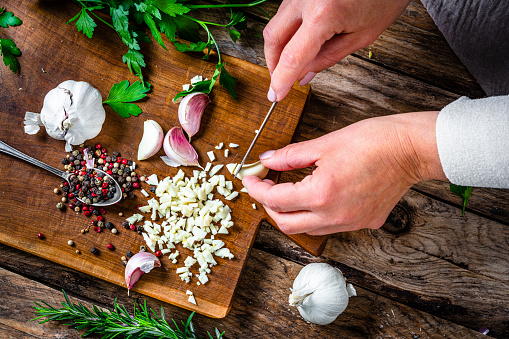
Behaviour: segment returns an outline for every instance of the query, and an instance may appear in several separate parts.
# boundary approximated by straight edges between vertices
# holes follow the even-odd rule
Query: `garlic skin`
[[[347,284],[340,270],[325,263],[312,263],[304,267],[299,273],[294,282],[289,299],[290,305],[297,307],[302,317],[307,321],[321,325],[326,325],[331,323],[347,308],[349,297],[356,296],[356,292],[354,288],[351,284]]]
[[[144,132],[138,148],[138,153],[137,160],[144,160],[150,158],[158,152],[162,146],[164,138],[164,133],[160,125],[156,121],[152,120],[146,120],[144,123]]]
[[[189,137],[189,139],[196,134],[199,130],[202,116],[204,111],[206,107],[211,101],[207,94],[200,92],[196,92],[188,95],[183,98],[179,105],[178,111],[178,115],[181,126],[185,130]]]
[[[100,92],[89,84],[85,82],[80,82],[69,80],[63,82],[46,94],[40,116],[37,113],[27,112],[25,116],[25,132],[29,134],[34,134],[38,132],[40,124],[44,125],[48,134],[55,139],[66,141],[65,151],[72,151],[72,145],[78,145],[97,136],[100,132],[105,119],[105,111],[102,104],[102,98]]]
[[[163,142],[163,146],[166,156],[162,156],[161,159],[168,165],[173,167],[186,166],[196,166],[201,167],[198,161],[198,155],[193,147],[186,138],[181,127],[173,127],[166,135]]]
[[[129,291],[144,273],[148,273],[155,267],[160,267],[161,264],[158,258],[154,255],[148,252],[139,252],[130,258],[126,266],[125,271],[125,279],[129,294]]]

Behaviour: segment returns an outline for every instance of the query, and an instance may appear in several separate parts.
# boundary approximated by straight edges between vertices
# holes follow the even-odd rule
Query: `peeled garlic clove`
[[[160,157],[167,165],[174,167],[185,166],[196,166],[200,167],[198,160],[198,155],[193,147],[185,137],[182,128],[178,127],[174,127],[167,133],[164,139],[163,143],[163,147],[167,157]]]
[[[242,180],[245,176],[256,176],[260,178],[260,179],[264,179],[267,176],[269,169],[262,164],[260,160],[256,162],[251,164],[245,164],[240,170],[237,175],[237,179],[238,178]],[[226,166],[229,171],[233,174],[238,164],[227,164]]]
[[[146,120],[144,123],[144,132],[140,143],[138,149],[138,160],[144,160],[150,158],[158,152],[162,146],[164,138],[164,133],[160,125],[156,121],[152,120]]]
[[[195,92],[188,95],[183,98],[179,105],[178,111],[178,115],[180,123],[182,127],[186,132],[190,138],[198,132],[200,127],[201,119],[204,111],[206,107],[211,101],[208,96],[204,93],[199,92]]]
[[[160,267],[161,264],[158,258],[154,255],[148,252],[139,252],[130,258],[126,266],[125,271],[125,280],[129,291],[144,273],[148,273],[155,267]]]

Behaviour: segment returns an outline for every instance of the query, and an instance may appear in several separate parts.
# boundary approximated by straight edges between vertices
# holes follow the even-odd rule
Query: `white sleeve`
[[[439,157],[445,174],[451,183],[464,186],[503,188],[509,188],[509,95],[491,97],[480,99],[471,99],[462,97],[443,108],[439,113],[436,124],[436,134]]]

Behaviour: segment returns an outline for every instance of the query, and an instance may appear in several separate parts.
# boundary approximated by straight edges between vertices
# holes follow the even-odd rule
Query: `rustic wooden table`
[[[460,198],[451,193],[446,182],[430,181],[415,185],[402,199],[382,229],[360,231],[333,235],[320,258],[310,255],[268,224],[262,225],[242,276],[230,313],[223,319],[212,319],[196,314],[194,321],[199,334],[204,335],[215,327],[226,332],[226,338],[264,337],[315,338],[469,338],[482,337],[478,330],[484,327],[490,328],[489,337],[509,338],[509,219],[508,190],[474,189],[466,214],[462,216]],[[312,139],[366,118],[411,111],[438,110],[460,96],[483,97],[484,93],[454,55],[421,4],[414,0],[399,20],[370,46],[353,54],[328,70],[322,72],[311,82],[312,94],[296,133],[294,142]],[[65,289],[74,301],[110,307],[114,299],[132,309],[133,298],[127,296],[123,288],[4,245],[0,245],[0,338],[79,338],[79,333],[61,323],[38,324],[28,321],[34,317],[32,301],[42,299],[57,306],[62,300],[61,289]],[[293,280],[303,266],[313,262],[325,262],[339,268],[357,289],[358,296],[351,299],[348,308],[335,322],[325,327],[306,323],[295,308],[288,307],[288,296]],[[263,42],[260,35],[267,20],[255,10],[249,13],[249,31],[235,45],[223,33],[217,32],[223,52],[264,66]],[[190,312],[169,304],[163,304],[166,315],[175,319],[186,319]],[[295,181],[303,178],[308,171],[302,170],[282,174],[283,181]],[[158,309],[161,302],[135,293],[138,300],[146,300],[149,306]],[[278,2],[262,5],[268,13],[275,14]],[[0,100],[8,100],[9,89],[0,88]],[[11,76],[2,65],[2,77]],[[2,227],[9,227],[9,220],[2,220]]]

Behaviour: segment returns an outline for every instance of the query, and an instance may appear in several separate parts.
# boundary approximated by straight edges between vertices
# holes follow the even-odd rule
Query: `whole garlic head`
[[[105,119],[105,111],[102,104],[102,98],[100,92],[89,84],[85,82],[80,82],[69,80],[60,84],[55,88],[48,92],[44,99],[43,107],[39,116],[35,113],[27,112],[25,119],[25,132],[29,134],[33,134],[37,133],[41,124],[45,126],[47,133],[53,138],[66,141],[65,151],[73,150],[71,145],[77,145],[82,143],[97,136],[100,132]]]
[[[326,263],[313,263],[305,266],[299,273],[294,282],[291,295],[289,297],[289,302],[291,306],[296,306],[304,320],[321,325],[326,325],[334,321],[346,308],[348,304],[349,297],[356,296],[356,292],[354,288],[351,284],[347,284],[340,270]]]

